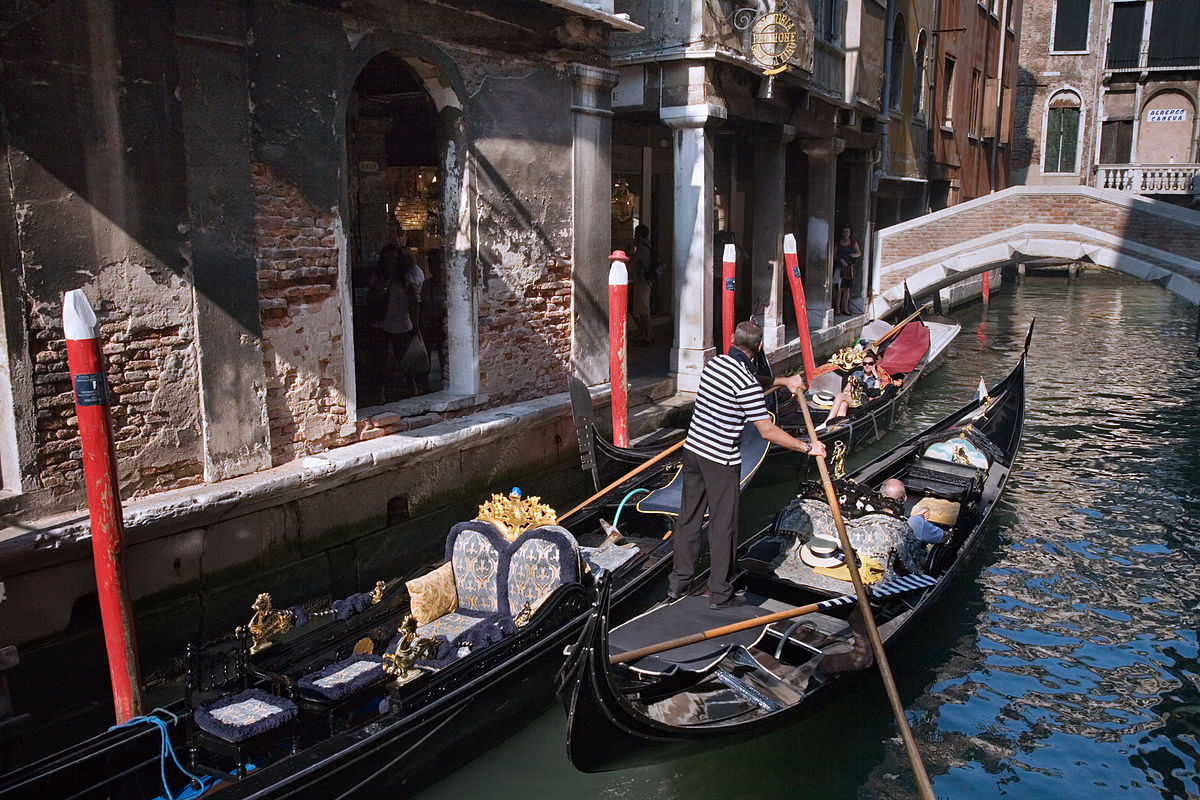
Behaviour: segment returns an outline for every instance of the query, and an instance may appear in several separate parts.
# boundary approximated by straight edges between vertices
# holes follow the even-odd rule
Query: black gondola
[[[877,320],[866,324],[857,341],[873,342],[886,336],[879,346],[882,367],[895,377],[902,378],[900,385],[873,398],[864,397],[847,415],[830,423],[826,419],[831,399],[846,386],[849,374],[857,367],[851,347],[834,356],[839,362],[822,365],[806,394],[818,436],[832,455],[840,443],[843,455],[876,439],[891,428],[904,408],[921,377],[939,363],[949,345],[962,329],[952,318],[926,315],[909,321],[894,332],[890,323]],[[621,472],[656,455],[683,435],[682,431],[657,431],[629,448],[616,446],[597,426],[589,392],[577,378],[569,379],[573,413],[577,430],[583,469],[590,471],[597,487],[607,475]],[[792,435],[808,438],[795,398],[777,394],[772,401],[777,423]],[[770,448],[771,458],[782,458],[793,464],[793,471],[806,470],[810,461],[781,448]],[[770,375],[770,368],[765,359],[759,358],[759,374]],[[767,469],[775,481],[780,478],[780,466]]]
[[[817,546],[832,524],[822,488],[810,482],[768,527],[739,548],[737,586],[745,591],[745,607],[710,610],[705,597],[688,596],[673,604],[662,604],[610,632],[606,590],[559,676],[568,717],[567,748],[572,765],[585,772],[603,771],[660,762],[744,740],[793,724],[822,702],[847,691],[873,661],[848,579],[837,580],[836,553]],[[979,398],[835,484],[843,516],[864,568],[870,567],[870,537],[889,532],[908,549],[892,563],[877,565],[886,573],[873,593],[872,608],[884,643],[889,646],[927,612],[965,561],[1006,484],[1021,439],[1025,400],[1025,361],[1032,325],[1018,365],[985,398]],[[914,544],[902,506],[878,491],[891,477],[903,480],[912,501],[934,504],[958,517],[944,520],[948,539],[932,546]],[[682,647],[631,659],[623,654],[706,628],[708,636]],[[773,613],[786,618],[758,626],[747,621]],[[725,627],[742,621],[748,629],[726,635]],[[794,614],[805,605],[811,613]]]
[[[535,498],[494,495],[476,519],[455,525],[447,542],[447,567],[455,582],[454,609],[407,637],[398,630],[415,609],[416,586],[397,579],[332,607],[338,614],[316,615],[301,629],[297,609],[278,611],[260,596],[255,618],[237,634],[189,650],[187,701],[0,776],[0,798],[122,798],[126,800],[218,794],[221,798],[399,797],[408,795],[495,744],[554,701],[554,678],[564,648],[577,639],[596,599],[595,573],[608,574],[613,605],[649,602],[640,596],[670,565],[669,519],[627,511],[616,536],[611,525],[630,489],[660,485],[667,478],[661,467],[649,468],[561,518]],[[472,633],[435,639],[431,629],[454,614],[465,617]],[[472,548],[489,548],[483,565]],[[455,631],[462,619],[445,623],[441,630]],[[244,735],[225,728],[249,723]],[[478,601],[492,591],[495,604]]]

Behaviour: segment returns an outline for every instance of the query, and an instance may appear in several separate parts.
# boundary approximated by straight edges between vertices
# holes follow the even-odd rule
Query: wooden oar
[[[921,797],[925,800],[936,800],[931,784],[923,766],[913,735],[907,721],[878,629],[871,610],[867,593],[856,565],[857,561],[841,515],[840,507],[824,457],[815,456],[821,480],[839,538],[871,645],[914,776]],[[810,441],[818,441],[806,400],[801,396],[798,403],[802,411]]]
[[[558,523],[619,486],[631,478],[639,474],[681,448],[687,440],[681,440],[640,465],[593,495],[565,513],[558,515],[557,519]]]
[[[852,594],[766,615],[695,633],[610,656],[609,664],[625,663],[658,653],[744,630],[770,624],[774,622],[809,614],[832,607],[853,603],[857,599]],[[878,586],[871,595],[876,599],[929,587],[936,583],[935,579],[923,575],[906,577]]]

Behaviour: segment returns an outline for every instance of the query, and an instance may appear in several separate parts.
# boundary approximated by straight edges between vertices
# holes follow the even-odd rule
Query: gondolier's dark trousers
[[[731,582],[738,528],[740,467],[722,465],[697,455],[685,448],[682,459],[683,478],[680,509],[674,534],[673,555],[673,570],[668,581],[671,591],[681,595],[694,577],[700,553],[702,523],[707,509],[710,517],[709,540],[711,569],[708,585],[710,604],[728,601],[734,595]]]

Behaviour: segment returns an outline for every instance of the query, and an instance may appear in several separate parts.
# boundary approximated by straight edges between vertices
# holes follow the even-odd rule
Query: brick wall
[[[259,163],[252,168],[256,202],[255,243],[267,392],[267,404],[273,465],[283,463],[303,455],[336,446],[341,440],[338,432],[347,421],[342,321],[338,290],[338,252],[333,213],[317,210],[296,187]]]
[[[164,323],[163,317],[113,308],[102,301],[95,306],[106,363],[119,483],[123,499],[202,482],[203,468],[199,452],[199,411],[194,389],[196,379],[191,330],[182,324]],[[30,319],[40,483],[55,497],[74,495],[81,502],[83,489],[80,440],[61,318],[35,313]]]

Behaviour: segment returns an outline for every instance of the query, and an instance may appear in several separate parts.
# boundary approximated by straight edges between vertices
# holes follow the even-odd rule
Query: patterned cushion
[[[426,625],[418,627],[416,632],[418,636],[431,638],[440,636],[453,643],[475,626],[484,621],[484,617],[452,612],[435,619]]]
[[[446,563],[427,574],[407,582],[406,587],[410,597],[410,610],[419,626],[428,624],[432,620],[457,609],[458,600],[452,563]]]
[[[579,565],[578,546],[569,532],[557,526],[546,526],[525,532],[514,541],[512,553],[509,560],[507,579],[508,611],[515,617],[527,602],[534,609],[556,588],[564,583],[577,581]]]
[[[297,683],[299,689],[330,701],[337,701],[349,696],[360,690],[383,680],[385,676],[382,657],[371,654],[356,654],[348,658],[330,665],[318,671],[302,677]]]
[[[500,551],[496,543],[484,532],[469,528],[459,529],[456,525],[457,535],[453,537],[451,561],[458,600],[457,609],[485,613],[495,612],[499,609],[498,596],[498,576],[500,561]]]
[[[256,689],[249,689],[234,695],[226,697],[196,710],[193,717],[197,727],[213,735],[230,742],[240,742],[262,733],[278,728],[297,717],[299,708],[291,701]]]

